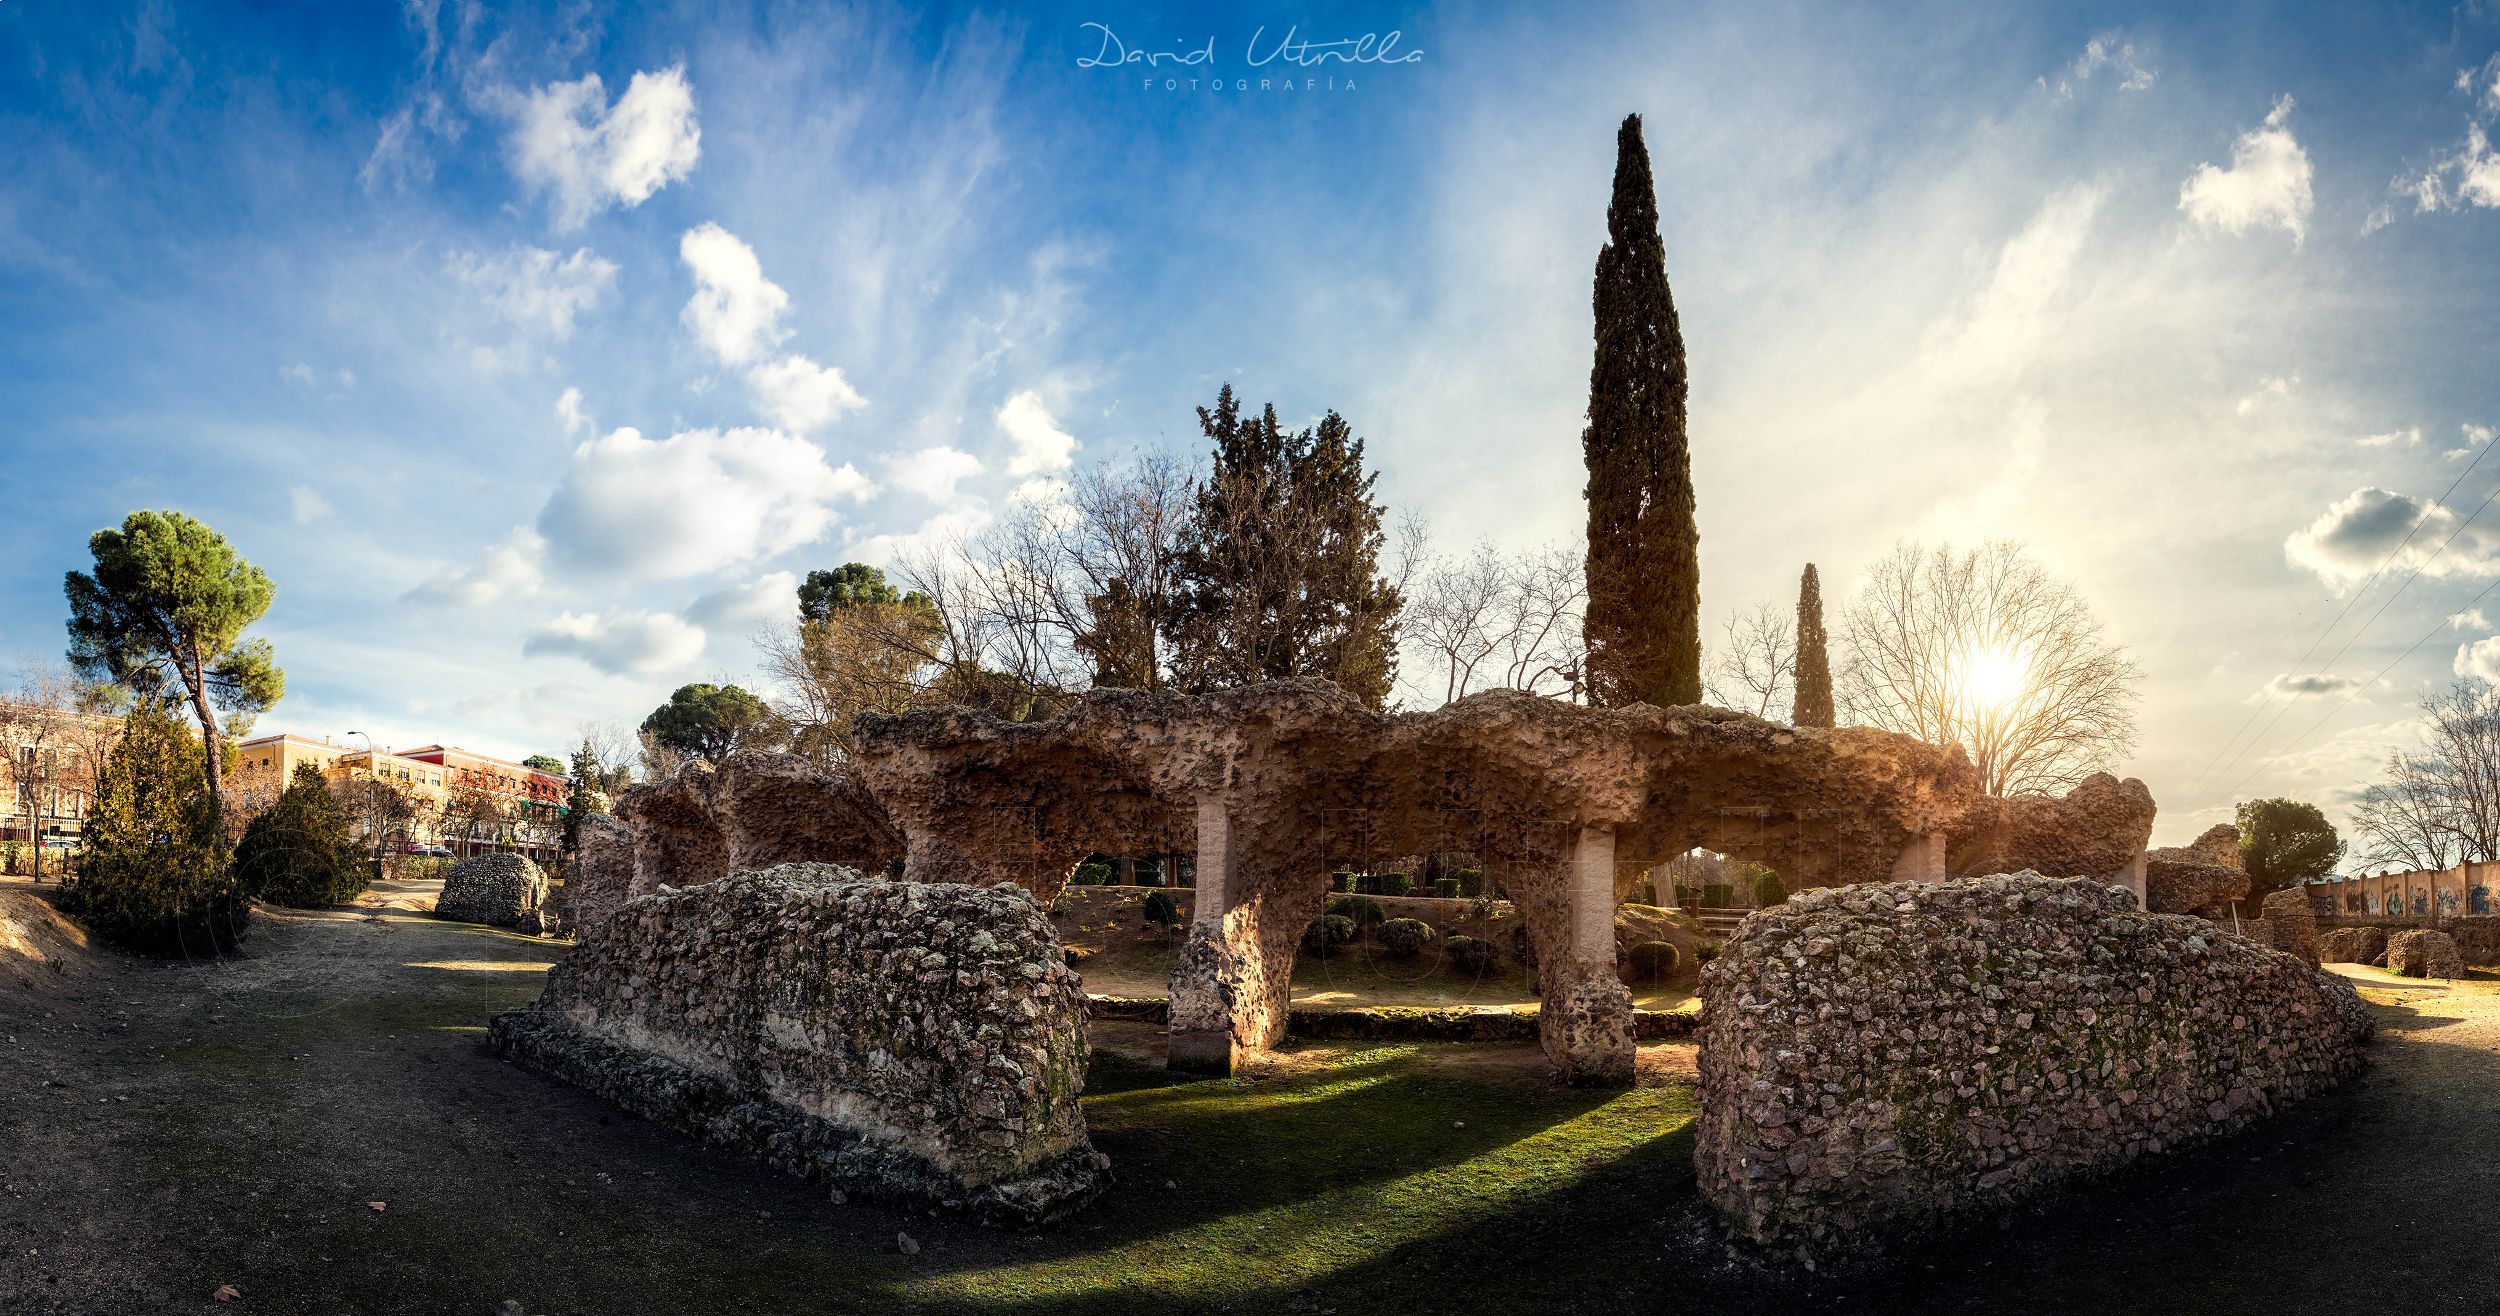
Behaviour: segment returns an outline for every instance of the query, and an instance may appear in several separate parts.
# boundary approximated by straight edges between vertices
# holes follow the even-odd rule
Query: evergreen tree
[[[1594,282],[1595,349],[1584,453],[1588,474],[1587,605],[1584,624],[1590,699],[1605,706],[1644,702],[1668,707],[1702,699],[1698,543],[1687,434],[1687,378],[1683,342],[1665,270],[1649,161],[1637,113],[1621,124],[1607,241],[1597,259]]]
[[[1378,572],[1383,509],[1371,501],[1376,476],[1363,468],[1364,445],[1341,416],[1331,410],[1315,427],[1289,433],[1279,423],[1272,403],[1248,418],[1228,384],[1212,409],[1198,408],[1202,430],[1213,446],[1212,469],[1197,491],[1189,520],[1180,533],[1172,567],[1174,601],[1165,625],[1174,685],[1193,692],[1303,677],[1325,677],[1374,708],[1384,706],[1395,676],[1395,623],[1404,599]]]
[[[1817,567],[1809,562],[1803,571],[1797,608],[1795,678],[1792,726],[1829,728],[1836,725],[1836,711]]]
[[[680,754],[719,763],[741,749],[766,748],[772,736],[767,707],[757,696],[737,685],[718,686],[708,683],[691,683],[678,688],[667,703],[654,710],[639,729]]]
[[[589,815],[606,811],[605,780],[596,746],[588,736],[584,737],[573,754],[568,775],[568,793],[560,833],[560,850],[569,858],[579,851],[581,822]]]
[[[309,763],[298,765],[286,790],[247,826],[235,852],[235,872],[246,894],[266,902],[300,908],[317,908],[346,903],[366,889],[371,868],[351,834],[349,824],[320,771]]]
[[[2248,899],[2253,905],[2272,892],[2332,874],[2344,856],[2346,847],[2334,826],[2315,804],[2271,797],[2237,804],[2235,822],[2239,832],[2243,866],[2249,877]]]
[[[796,590],[802,622],[823,622],[842,609],[872,604],[907,604],[917,607],[934,607],[928,596],[915,590],[907,595],[890,585],[881,570],[861,563],[846,563],[834,571],[812,570]]]
[[[529,756],[522,761],[524,765],[552,775],[563,776],[567,770],[565,764],[552,756],[542,754]]]
[[[69,659],[82,676],[116,682],[143,696],[179,697],[189,704],[205,748],[224,746],[216,708],[247,719],[281,698],[285,684],[266,640],[243,641],[242,632],[266,612],[275,593],[267,575],[248,562],[215,530],[178,512],[131,512],[120,528],[99,530],[89,539],[95,573],[68,572],[64,587],[71,610]],[[211,836],[222,842],[222,752],[203,753]]]
[[[86,853],[79,858],[75,880],[63,889],[60,907],[102,937],[147,953],[165,955],[213,954],[238,945],[246,932],[249,904],[216,834],[198,740],[157,702],[150,699],[128,714],[121,738],[107,762],[100,792],[85,822]]]

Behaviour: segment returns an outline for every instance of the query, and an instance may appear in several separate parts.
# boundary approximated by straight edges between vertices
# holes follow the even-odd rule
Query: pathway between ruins
[[[1013,1312],[1173,1309],[1404,1311],[2266,1312],[2328,1309],[2475,1312],[2500,1285],[2500,1263],[2479,1226],[2491,1207],[2490,1145],[2500,1130],[2500,980],[2422,985],[2355,968],[2384,1025],[2367,1075],[2238,1138],[1977,1228],[1868,1275],[1778,1287],[1709,1244],[1691,1182],[1690,1092],[1676,1080],[1626,1093],[1573,1092],[1535,1078],[1534,1049],[1299,1048],[1248,1082],[1180,1085],[1151,1065],[1098,1062],[1093,1119],[1122,1179],[1083,1219],[1022,1236],[825,1200],[819,1190],[705,1148],[493,1059],[481,1043],[487,1016],[532,998],[560,945],[424,917],[420,892],[380,910],[262,917],[246,958],[199,967],[97,962],[31,986],[0,963],[0,1309],[14,1314],[164,1311],[489,1313],[507,1297],[534,1313],[727,1310]],[[239,1307],[205,1301],[225,1282],[244,1292]],[[1154,1045],[1104,1028],[1106,1049]]]

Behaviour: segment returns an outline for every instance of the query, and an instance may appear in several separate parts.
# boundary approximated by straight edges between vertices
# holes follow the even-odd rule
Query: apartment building
[[[393,788],[413,806],[407,819],[391,825],[397,835],[384,839],[385,846],[440,845],[462,856],[506,850],[546,862],[556,859],[567,788],[565,778],[522,764],[438,743],[403,751],[338,745],[334,741],[284,733],[247,740],[238,747],[234,776],[238,793],[253,801],[283,790],[299,764],[309,763],[344,794],[356,783],[377,781]],[[370,835],[374,820],[356,817],[361,834]]]

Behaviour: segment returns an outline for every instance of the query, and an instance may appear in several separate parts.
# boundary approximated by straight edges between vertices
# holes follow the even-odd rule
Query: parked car
[[[423,846],[415,852],[428,857],[451,857],[454,852],[448,847],[439,845]]]

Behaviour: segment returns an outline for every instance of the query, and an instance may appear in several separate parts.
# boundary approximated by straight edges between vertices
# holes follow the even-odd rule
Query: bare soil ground
[[[1108,1197],[1065,1227],[1022,1236],[827,1199],[819,1189],[722,1156],[497,1060],[481,1045],[486,1017],[531,998],[562,945],[423,916],[427,891],[388,889],[353,911],[264,913],[243,957],[213,964],[155,964],[61,944],[78,966],[31,991],[0,949],[0,1313],[488,1313],[510,1298],[532,1313],[1282,1311],[2276,1313],[2287,1310],[2482,1313],[2500,1309],[2500,1257],[2482,1239],[2500,1123],[2500,978],[2421,984],[2350,966],[2384,1023],[2371,1072],[2244,1135],[1900,1250],[1878,1267],[1843,1277],[1769,1275],[1726,1254],[1691,1192],[1689,1047],[1644,1047],[1641,1090],[1599,1095],[1552,1087],[1529,1046],[1290,1046],[1232,1082],[1176,1082],[1161,1072],[1157,1029],[1100,1025],[1088,1116],[1121,1177]],[[0,905],[24,937],[19,884],[0,884]]]

